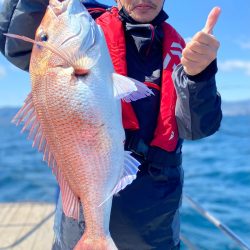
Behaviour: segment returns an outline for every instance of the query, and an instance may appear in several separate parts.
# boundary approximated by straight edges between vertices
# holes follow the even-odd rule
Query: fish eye
[[[41,41],[46,42],[48,39],[48,35],[45,33],[41,35],[40,38]]]
[[[48,34],[41,28],[38,32],[38,34],[37,35],[39,40],[43,42],[46,42],[48,39]]]

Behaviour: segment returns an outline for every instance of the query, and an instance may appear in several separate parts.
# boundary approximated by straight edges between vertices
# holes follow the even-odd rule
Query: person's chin
[[[133,19],[138,22],[142,23],[146,23],[152,21],[153,18],[151,17],[153,16],[148,13],[136,13],[136,15],[134,15]]]

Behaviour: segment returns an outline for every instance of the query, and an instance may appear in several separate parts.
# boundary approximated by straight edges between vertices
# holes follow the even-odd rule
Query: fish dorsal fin
[[[131,78],[115,73],[112,74],[112,75],[114,90],[114,94],[115,98],[124,100],[126,102],[136,101],[136,100],[152,95],[154,95],[152,91],[143,83]]]
[[[68,184],[58,166],[54,155],[51,151],[49,144],[45,136],[38,118],[36,112],[32,99],[32,93],[30,93],[26,99],[22,108],[18,112],[13,119],[12,122],[17,125],[24,123],[23,128],[20,132],[29,131],[28,139],[33,140],[33,144],[32,146],[37,148],[39,152],[43,152],[43,160],[47,162],[48,166],[52,169],[53,174],[55,175],[60,187],[62,194],[63,209],[66,216],[71,217],[78,219],[79,215],[80,203],[78,197],[76,197],[68,185]]]
[[[142,164],[129,154],[132,152],[126,151],[124,153],[124,169],[122,175],[120,179],[116,185],[108,196],[99,206],[101,206],[107,201],[114,195],[118,193],[120,191],[124,189],[127,185],[131,184],[136,177],[138,171],[139,171],[138,167]]]
[[[65,214],[67,217],[71,217],[77,220],[79,220],[80,212],[80,201],[78,197],[73,193],[68,183],[65,179],[60,169],[58,169],[57,178],[58,182],[60,186],[62,200],[63,210]]]
[[[57,165],[56,167],[56,162],[54,156],[50,150],[49,144],[48,144],[40,123],[36,114],[36,112],[32,99],[32,93],[30,93],[26,99],[23,106],[18,112],[12,120],[12,123],[19,125],[23,122],[23,127],[21,131],[22,133],[25,131],[29,131],[28,139],[33,140],[33,144],[32,147],[36,147],[37,148],[39,152],[43,152],[43,160],[47,162],[49,166],[50,167],[51,167],[53,172],[56,171]]]

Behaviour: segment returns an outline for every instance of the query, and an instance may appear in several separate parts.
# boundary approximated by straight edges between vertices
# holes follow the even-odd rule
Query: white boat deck
[[[30,203],[0,203],[0,250],[14,249],[15,250],[51,250],[54,237],[53,229],[55,205],[46,203]],[[215,226],[219,228],[225,233],[242,249],[250,250],[249,246],[222,223],[218,223],[220,224]],[[197,211],[202,214],[207,218],[209,213],[193,201],[190,197],[185,197],[188,198]],[[198,250],[185,236],[181,235],[181,239],[186,248],[187,249]],[[209,214],[209,221],[219,221]]]
[[[52,245],[53,239],[53,225],[55,205],[46,203],[0,203],[0,250],[6,249],[23,250],[50,250]]]

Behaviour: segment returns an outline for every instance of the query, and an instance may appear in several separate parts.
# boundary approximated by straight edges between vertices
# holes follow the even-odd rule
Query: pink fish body
[[[34,43],[31,59],[30,68],[32,90],[25,103],[14,119],[16,124],[24,123],[23,130],[29,130],[29,138],[33,140],[33,145],[44,153],[44,159],[52,169],[57,179],[61,189],[63,210],[66,216],[78,219],[80,211],[79,207],[82,203],[86,226],[84,234],[74,249],[81,250],[112,250],[117,249],[109,233],[109,221],[113,195],[123,189],[135,179],[139,164],[128,152],[124,152],[124,131],[122,126],[120,101],[122,97],[125,101],[135,100],[149,95],[153,93],[142,84],[114,73],[113,67],[102,30],[94,21],[83,6],[78,0],[66,0],[62,2],[55,0],[51,0],[44,17],[37,31],[35,40],[13,35],[12,36]]]

